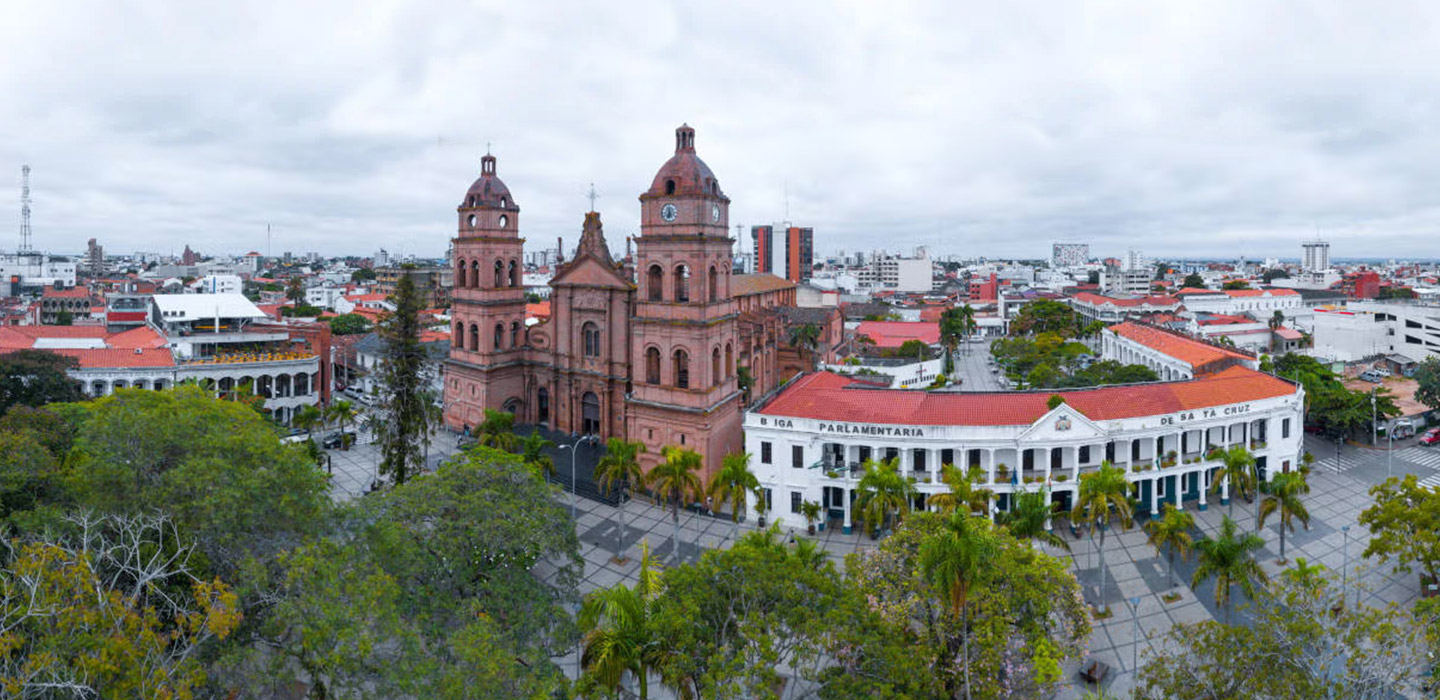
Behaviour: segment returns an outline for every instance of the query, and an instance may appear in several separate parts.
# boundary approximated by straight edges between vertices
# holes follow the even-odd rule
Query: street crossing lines
[[[1434,468],[1440,469],[1440,451],[1432,448],[1411,447],[1396,452],[1396,457],[1411,463]]]
[[[1334,473],[1340,473],[1359,465],[1358,461],[1346,455],[1342,455],[1338,457],[1332,455],[1316,461],[1316,465],[1321,468]]]
[[[1440,472],[1420,481],[1419,482],[1419,486],[1423,488],[1440,488]]]

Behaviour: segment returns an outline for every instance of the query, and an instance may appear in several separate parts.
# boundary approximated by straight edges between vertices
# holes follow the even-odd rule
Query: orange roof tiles
[[[1214,362],[1233,358],[1248,361],[1254,361],[1252,357],[1188,338],[1156,328],[1129,322],[1109,326],[1109,330],[1120,336],[1182,361],[1196,368]]]
[[[930,345],[939,343],[940,331],[938,323],[891,321],[862,321],[854,332],[856,336],[866,336],[875,341],[876,347],[883,348],[899,347],[908,340],[919,340]]]
[[[526,316],[536,318],[549,318],[552,314],[550,301],[544,301],[537,303],[530,303],[526,304]]]
[[[102,349],[53,349],[48,351],[61,355],[78,359],[81,368],[122,368],[145,367],[172,367],[176,364],[172,355],[167,348],[134,349],[114,348]]]
[[[732,275],[731,279],[731,290],[732,296],[743,296],[795,288],[795,284],[783,278],[766,273]]]
[[[1290,383],[1246,368],[1234,367],[1198,380],[1077,390],[1001,393],[954,393],[862,388],[861,382],[829,372],[806,375],[759,410],[759,414],[833,421],[901,425],[1012,426],[1030,425],[1050,411],[1047,402],[1052,392],[1063,395],[1068,405],[1092,420],[1117,420],[1206,408],[1291,395],[1297,390]]]

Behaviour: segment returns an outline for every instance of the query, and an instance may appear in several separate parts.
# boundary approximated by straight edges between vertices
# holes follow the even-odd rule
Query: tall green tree
[[[669,503],[674,527],[673,549],[676,562],[680,561],[680,526],[678,512],[684,499],[698,500],[702,489],[699,473],[703,468],[703,457],[693,450],[668,444],[662,450],[663,461],[653,467],[646,475],[646,481],[649,488]]]
[[[25,349],[0,354],[0,416],[16,405],[36,407],[55,402],[70,402],[84,400],[79,383],[68,376],[67,371],[79,366],[77,359],[42,350]]]
[[[873,537],[877,537],[880,529],[887,523],[898,523],[910,510],[915,488],[899,471],[897,458],[878,462],[868,459],[864,465],[864,472],[857,484],[857,496],[854,506]]]
[[[1258,592],[1252,620],[1244,625],[1229,625],[1211,621],[1176,625],[1155,642],[1154,651],[1145,655],[1132,696],[1138,700],[1206,700],[1214,698],[1242,698],[1257,700],[1288,700],[1292,698],[1336,698],[1371,700],[1400,697],[1428,697],[1420,692],[1428,664],[1423,628],[1402,608],[1392,604],[1378,609],[1362,605],[1332,610],[1334,575],[1313,571],[1296,577],[1288,570],[1268,588]]]
[[[1064,337],[1076,336],[1080,321],[1072,308],[1063,302],[1042,299],[1025,304],[1010,323],[1010,332],[1012,336],[1029,335],[1037,335],[1043,333],[1056,333]]]
[[[396,485],[403,484],[411,473],[423,467],[423,437],[428,435],[432,426],[423,389],[429,385],[431,372],[427,350],[420,341],[419,313],[425,302],[410,276],[401,274],[391,299],[396,309],[381,322],[380,335],[384,341],[384,353],[381,364],[381,409],[387,418],[379,435],[381,457],[380,470],[391,477]]]
[[[813,370],[815,363],[815,354],[819,344],[821,330],[818,325],[811,323],[792,325],[788,330],[788,344],[798,351],[807,368]]]
[[[1010,534],[1019,540],[1029,542],[1037,540],[1043,543],[1070,552],[1069,543],[1062,537],[1054,533],[1048,526],[1051,518],[1059,512],[1060,504],[1052,503],[1049,489],[1043,488],[1036,491],[1021,490],[1014,493],[1011,509],[1001,513],[997,518],[997,522],[1005,527]]]
[[[1371,537],[1364,553],[1365,558],[1375,557],[1384,564],[1394,559],[1396,570],[1409,573],[1414,565],[1431,583],[1440,580],[1440,489],[1422,487],[1412,473],[1402,479],[1393,477],[1369,490],[1375,502],[1359,514],[1359,523],[1370,529]]]
[[[297,409],[291,419],[291,424],[296,428],[305,431],[307,440],[314,443],[314,429],[322,424],[324,415],[319,407],[314,405],[306,405]]]
[[[617,561],[625,561],[624,546],[626,535],[624,491],[632,489],[644,483],[645,474],[639,463],[639,455],[645,453],[647,448],[641,441],[626,441],[621,438],[613,437],[607,442],[605,453],[596,465],[593,476],[600,490],[605,494],[618,493],[618,503],[616,514],[619,530],[619,538],[614,556]]]
[[[290,277],[286,285],[285,294],[286,299],[297,305],[304,303],[305,299],[305,288],[303,279],[297,275]]]
[[[1157,556],[1168,550],[1168,567],[1172,583],[1172,588],[1178,586],[1175,569],[1175,558],[1177,554],[1183,559],[1187,559],[1194,542],[1191,532],[1195,528],[1194,516],[1190,513],[1177,508],[1168,502],[1164,507],[1164,513],[1162,517],[1147,522],[1144,526],[1148,542],[1155,548]]]
[[[349,313],[332,317],[327,321],[334,335],[353,335],[367,333],[371,330],[371,323],[367,318],[359,314]]]
[[[1420,363],[1415,370],[1414,378],[1417,383],[1417,387],[1414,395],[1415,399],[1433,410],[1440,409],[1440,358],[1430,356]]]
[[[1310,515],[1301,497],[1310,492],[1310,487],[1304,474],[1300,472],[1285,472],[1275,476],[1270,483],[1268,492],[1263,498],[1260,508],[1257,529],[1264,527],[1265,522],[1270,515],[1278,515],[1280,522],[1280,559],[1285,560],[1286,542],[1286,530],[1294,531],[1294,522],[1298,521],[1308,530]]]
[[[272,423],[242,403],[220,400],[192,385],[165,391],[125,390],[90,402],[77,418],[78,436],[66,460],[65,490],[67,502],[103,513],[145,513],[164,510],[224,576],[249,555],[264,561],[293,545],[296,539],[317,532],[331,508],[327,478],[301,447],[282,443]]]
[[[577,686],[582,696],[590,696],[593,690],[617,695],[627,675],[635,680],[641,700],[648,699],[650,675],[660,673],[667,656],[665,640],[660,638],[654,619],[656,606],[664,590],[661,570],[651,555],[648,543],[642,541],[640,570],[634,587],[619,583],[609,588],[602,588],[587,595],[579,612],[578,621],[582,639],[581,666],[583,670]]]
[[[1249,496],[1254,493],[1257,485],[1255,471],[1256,461],[1253,455],[1242,445],[1233,445],[1222,452],[1220,456],[1222,465],[1215,473],[1209,491],[1217,494],[1227,483],[1229,487],[1229,495],[1228,515],[1233,518],[1233,511],[1235,500]]]
[[[554,460],[546,451],[555,447],[555,443],[545,438],[538,429],[531,432],[519,441],[519,452],[524,463],[534,469],[543,476],[553,474],[555,470]]]
[[[1097,471],[1080,475],[1078,494],[1070,515],[1072,522],[1077,525],[1084,524],[1099,531],[1100,578],[1099,593],[1103,602],[1106,567],[1104,552],[1105,534],[1113,522],[1117,522],[1123,530],[1132,526],[1132,512],[1128,494],[1131,487],[1122,470],[1105,461]]]
[[[1206,289],[1206,286],[1203,277],[1196,273],[1192,273],[1183,278],[1182,285],[1183,288]]]
[[[1204,538],[1195,543],[1198,559],[1198,565],[1192,577],[1191,586],[1197,589],[1205,580],[1215,579],[1215,600],[1217,607],[1226,608],[1227,623],[1233,615],[1231,588],[1238,586],[1248,599],[1255,600],[1258,590],[1256,584],[1268,584],[1269,577],[1254,558],[1254,553],[1263,547],[1263,540],[1254,533],[1239,533],[1234,521],[1225,515],[1219,534],[1213,538]]]
[[[514,451],[517,439],[514,433],[515,416],[510,412],[491,409],[484,409],[484,418],[481,423],[476,429],[477,442],[482,445],[506,451]]]
[[[669,568],[663,575],[664,594],[656,601],[653,618],[657,639],[664,641],[659,676],[681,698],[779,698],[783,668],[802,681],[818,679],[826,664],[835,622],[846,619],[855,606],[833,564],[827,558],[814,556],[815,549],[784,545],[776,528],[747,534],[728,550],[707,550],[697,563]]]
[[[746,494],[760,487],[758,479],[750,468],[751,454],[743,452],[726,454],[722,461],[721,469],[713,474],[705,492],[717,506],[729,506],[732,514],[732,534],[738,530],[738,516],[747,508]]]
[[[341,399],[335,401],[326,409],[327,419],[336,423],[342,435],[341,448],[348,451],[350,447],[350,440],[344,437],[347,426],[355,422],[359,416],[358,411],[353,403],[347,400]]]
[[[850,693],[821,697],[962,698],[968,672],[971,697],[1048,697],[1063,680],[1062,664],[1081,655],[1081,644],[1090,634],[1090,622],[1075,578],[1066,562],[1013,538],[983,518],[916,512],[877,546],[847,557],[847,582],[878,620],[857,616],[844,630],[865,626],[861,640],[840,639],[846,644],[833,652],[836,668],[827,685]]]
[[[935,508],[944,515],[963,508],[967,514],[984,516],[989,513],[990,505],[997,497],[991,489],[977,487],[978,482],[985,480],[984,472],[977,467],[964,471],[950,464],[946,464],[941,467],[942,479],[949,491],[929,496],[927,505]]]

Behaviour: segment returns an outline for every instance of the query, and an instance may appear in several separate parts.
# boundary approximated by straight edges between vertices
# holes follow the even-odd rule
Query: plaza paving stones
[[[1083,586],[1087,603],[1111,606],[1112,617],[1095,621],[1088,656],[1108,664],[1114,671],[1104,685],[1112,696],[1126,697],[1135,680],[1132,660],[1138,650],[1139,663],[1173,625],[1223,618],[1225,612],[1214,605],[1214,584],[1209,581],[1193,591],[1189,585],[1196,560],[1175,560],[1180,587],[1171,589],[1166,561],[1157,557],[1140,527],[1149,513],[1141,513],[1131,530],[1107,532],[1105,547],[1107,579],[1103,592],[1098,589],[1097,540],[1073,538],[1062,521],[1055,522],[1073,550],[1068,553],[1045,546],[1047,552],[1069,560]],[[1349,593],[1374,606],[1389,602],[1411,604],[1418,598],[1419,584],[1415,574],[1402,574],[1360,558],[1369,533],[1357,523],[1358,513],[1370,504],[1369,487],[1385,480],[1387,463],[1385,451],[1346,446],[1343,455],[1354,462],[1338,472],[1319,468],[1311,476],[1312,491],[1305,501],[1312,515],[1311,528],[1287,534],[1287,558],[1292,561],[1300,556],[1338,571],[1345,567],[1348,551]],[[671,513],[640,497],[625,503],[626,537],[621,544],[614,507],[581,498],[574,503],[584,565],[580,589],[583,593],[620,582],[635,583],[642,540],[648,542],[663,567],[675,564]],[[704,549],[728,547],[736,534],[755,531],[754,519],[733,525],[726,514],[711,516],[682,510],[679,554],[682,561],[695,561]],[[360,444],[347,451],[331,450],[333,497],[342,501],[367,491],[379,456],[373,445]],[[849,535],[829,527],[814,536],[832,562],[843,569],[845,555],[875,547],[876,542],[858,531]],[[1196,537],[1215,534],[1229,508],[1213,497],[1208,511],[1199,511],[1192,500],[1184,505],[1196,518]],[[1390,467],[1399,476],[1410,472],[1429,479],[1436,471],[1422,463],[1413,446],[1397,444]],[[1284,567],[1276,561],[1279,552],[1278,519],[1270,519],[1262,534],[1267,544],[1259,559],[1266,573],[1276,577]],[[432,467],[457,452],[454,435],[440,432],[430,446]],[[1066,700],[1079,699],[1086,688],[1074,663],[1066,671],[1071,683],[1053,697]],[[1242,532],[1255,528],[1255,504],[1236,501],[1233,515]],[[1232,591],[1235,622],[1248,620],[1247,602],[1238,589]],[[1316,454],[1334,453],[1334,442],[1307,439],[1307,447]],[[556,658],[568,674],[574,675],[575,655]],[[536,567],[541,576],[552,576],[556,568],[546,563]],[[1174,589],[1181,598],[1166,604],[1160,596]],[[807,537],[803,527],[781,533],[787,537]],[[617,562],[613,557],[618,544],[627,561]],[[556,499],[569,505],[569,493],[559,492]],[[1139,596],[1138,612],[1127,600]],[[1348,535],[1340,529],[1351,525]]]

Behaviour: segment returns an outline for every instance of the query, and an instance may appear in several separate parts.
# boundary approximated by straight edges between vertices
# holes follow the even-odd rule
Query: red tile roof
[[[1129,322],[1109,326],[1109,330],[1120,336],[1182,361],[1197,369],[1213,362],[1236,359],[1246,361],[1254,361],[1250,356],[1221,348],[1153,327]]]
[[[53,287],[45,287],[42,296],[46,298],[88,298],[90,295],[88,289],[83,287],[73,287],[65,289],[57,289]]]
[[[1051,410],[1046,405],[1052,392],[1063,395],[1068,405],[1092,420],[1113,420],[1165,414],[1285,396],[1295,393],[1294,385],[1268,375],[1237,366],[1204,378],[1190,381],[1051,392],[975,393],[932,392],[866,388],[851,378],[828,372],[806,375],[759,410],[759,414],[844,422],[907,425],[1019,426],[1032,424]]]
[[[1133,298],[1115,298],[1088,292],[1078,292],[1072,298],[1078,301],[1098,306],[1106,304],[1110,304],[1121,307],[1134,307],[1143,305],[1156,306],[1172,306],[1178,303],[1176,299],[1163,295],[1156,295]]]
[[[940,331],[938,323],[930,322],[862,321],[855,332],[857,337],[863,335],[873,339],[878,348],[899,348],[906,340],[919,340],[931,345],[939,342]]]
[[[54,349],[49,351],[61,355],[77,358],[81,368],[123,368],[146,367],[170,367],[176,364],[170,351],[166,348],[136,349],[107,348],[103,349]]]
[[[526,306],[526,314],[527,318],[534,318],[541,319],[551,317],[551,303],[547,301],[537,303],[528,303]]]

